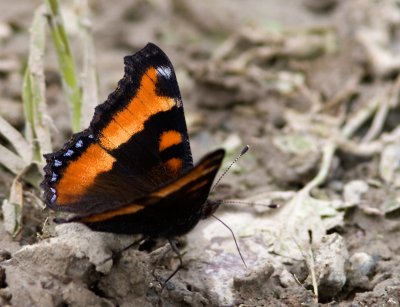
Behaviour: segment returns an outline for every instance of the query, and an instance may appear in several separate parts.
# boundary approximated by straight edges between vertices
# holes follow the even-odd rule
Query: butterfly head
[[[202,219],[205,219],[209,217],[215,213],[215,212],[220,206],[223,202],[223,200],[210,200],[208,198],[202,209],[201,216]]]

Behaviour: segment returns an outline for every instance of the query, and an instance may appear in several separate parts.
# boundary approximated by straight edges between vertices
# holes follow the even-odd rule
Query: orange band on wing
[[[150,67],[143,75],[136,96],[133,97],[126,107],[113,116],[112,120],[101,132],[100,140],[102,145],[111,150],[117,148],[122,144],[126,142],[135,134],[143,130],[145,121],[158,112],[170,110],[176,103],[174,99],[164,96],[157,96],[156,91],[157,72],[154,67]]]
[[[160,189],[152,194],[151,196],[158,197],[165,197],[177,190],[193,181],[194,181],[220,168],[220,163],[214,165],[213,161],[203,161],[203,163],[198,165],[193,169],[189,172],[178,179],[174,182]],[[220,157],[216,157],[213,159],[217,159]]]
[[[69,164],[63,173],[63,175],[56,187],[57,193],[57,203],[61,205],[75,202],[80,196],[84,194],[89,186],[93,184],[94,180],[99,173],[109,171],[112,167],[115,159],[97,144],[91,144],[83,154],[76,160]]]
[[[174,130],[170,130],[170,131],[163,132],[160,137],[159,144],[159,150],[160,152],[174,145],[177,145],[181,143],[182,141],[182,136],[179,132]]]
[[[114,217],[123,215],[132,214],[143,209],[144,207],[142,206],[137,204],[133,204],[133,205],[126,206],[119,209],[98,214],[86,217],[79,220],[79,222],[88,223],[95,222],[99,222],[110,219]]]
[[[178,173],[182,168],[182,164],[183,164],[181,159],[177,158],[172,158],[165,162],[166,166],[167,164],[168,169],[176,173]]]
[[[210,182],[208,180],[204,180],[200,182],[195,185],[186,192],[191,193],[192,193],[201,188]]]

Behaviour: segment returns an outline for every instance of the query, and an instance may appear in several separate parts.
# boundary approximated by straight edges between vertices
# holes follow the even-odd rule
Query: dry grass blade
[[[389,87],[384,89],[386,90],[382,93],[381,103],[377,111],[372,124],[366,135],[364,137],[362,141],[363,143],[367,143],[377,138],[382,131],[386,120],[390,110],[391,109],[398,107],[399,103],[399,98],[398,100],[400,89],[400,76],[398,76],[394,84]]]
[[[19,180],[19,175],[14,180],[10,190],[10,195],[9,199],[4,199],[2,206],[2,210],[4,218],[4,228],[15,237],[18,234],[22,227],[22,219],[23,197],[23,188],[22,184]]]
[[[367,102],[366,106],[365,106],[357,112],[351,117],[349,119],[343,128],[342,127],[341,133],[344,138],[348,139],[359,129],[361,125],[373,115],[380,105],[382,97],[381,93],[376,94],[371,100]]]
[[[31,30],[30,45],[30,52],[27,66],[24,77],[23,90],[23,101],[25,114],[27,125],[27,137],[32,145],[33,157],[29,160],[42,161],[42,155],[47,152],[51,152],[51,141],[50,137],[49,126],[46,122],[47,116],[45,97],[45,82],[43,61],[45,46],[45,7],[41,6],[36,10]]]
[[[390,100],[388,96],[388,90],[386,89],[381,95],[379,99],[380,103],[379,105],[372,123],[368,131],[362,140],[362,143],[367,143],[375,139],[381,132],[386,119],[389,113],[390,107]]]
[[[17,130],[3,118],[0,115],[0,134],[9,141],[13,148],[15,149],[19,156],[18,158],[26,164],[30,163],[32,158],[32,154],[31,147],[19,131]],[[1,162],[4,159],[6,163],[10,162],[2,156],[0,158],[1,163],[7,167],[7,165],[3,162]]]
[[[27,163],[19,156],[7,148],[0,144],[0,164],[2,165],[13,173],[16,174],[20,173],[27,165]]]

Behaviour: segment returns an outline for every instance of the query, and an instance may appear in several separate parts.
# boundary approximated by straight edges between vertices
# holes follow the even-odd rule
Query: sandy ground
[[[225,204],[216,214],[235,232],[246,267],[241,260],[229,230],[214,219],[203,221],[178,244],[184,255],[184,268],[162,289],[161,285],[179,263],[164,241],[151,248],[130,249],[109,261],[104,262],[136,238],[92,232],[80,224],[53,225],[54,213],[42,209],[36,200],[41,192],[26,183],[24,187],[23,229],[15,238],[5,231],[7,223],[5,212],[0,222],[0,306],[354,306],[400,306],[399,169],[400,150],[398,125],[399,121],[400,12],[396,1],[293,0],[277,1],[203,1],[181,0],[161,1],[121,0],[112,4],[108,1],[91,1],[91,22],[99,82],[99,104],[114,89],[123,72],[123,56],[134,53],[150,41],[160,46],[169,56],[174,65],[181,90],[195,162],[211,148],[223,147],[227,149],[227,166],[245,144],[250,144],[251,151],[237,163],[214,193],[213,198],[246,200],[249,204]],[[29,53],[29,30],[35,10],[41,1],[0,2],[0,114],[21,132],[25,128],[21,101],[22,71]],[[47,105],[53,124],[53,148],[59,148],[71,135],[68,109],[62,91],[57,63],[50,39],[46,47],[45,64]],[[82,61],[80,43],[73,20],[81,7],[69,4],[64,8],[76,61]],[[14,175],[0,167],[0,199],[7,199]],[[270,209],[265,204],[279,204],[279,209]],[[1,144],[10,147],[10,143],[0,137]]]

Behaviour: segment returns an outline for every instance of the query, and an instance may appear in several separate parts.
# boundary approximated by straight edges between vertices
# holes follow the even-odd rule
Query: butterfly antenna
[[[218,179],[216,183],[215,183],[211,189],[211,192],[213,192],[218,185],[222,179],[236,162],[248,151],[250,147],[249,145],[245,145],[238,156],[236,157],[226,169],[223,173]]]
[[[242,261],[245,267],[247,268],[247,266],[245,262],[244,258],[241,252],[238,244],[234,233],[230,227],[224,222],[219,218],[213,214],[212,213],[212,217],[213,217],[221,223],[230,231],[234,241],[239,254]]]
[[[267,203],[258,203],[255,201],[247,201],[235,200],[231,200],[227,199],[229,200],[221,200],[222,204],[227,205],[258,205],[267,207],[271,209],[277,209],[281,206],[279,204],[275,203],[265,204]]]

